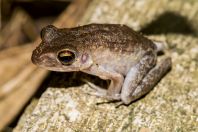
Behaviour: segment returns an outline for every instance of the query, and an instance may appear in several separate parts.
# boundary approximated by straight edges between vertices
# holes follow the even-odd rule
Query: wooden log
[[[37,35],[37,32],[36,27],[34,23],[28,14],[23,10],[19,8],[15,9],[10,21],[6,25],[2,30],[0,33],[0,50],[4,49],[5,48],[12,47],[21,44],[23,44],[27,38],[32,41],[36,39]]]

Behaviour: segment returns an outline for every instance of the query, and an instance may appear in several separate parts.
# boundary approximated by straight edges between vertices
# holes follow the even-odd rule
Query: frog
[[[104,80],[109,80],[110,83],[107,89],[98,86],[90,82],[86,82],[95,90],[91,94],[96,96],[105,98],[112,101],[119,101],[126,105],[128,105],[142,97],[151,91],[156,85],[168,72],[171,68],[171,57],[166,57],[157,63],[158,53],[164,50],[163,46],[158,42],[151,40],[127,26],[122,24],[101,24],[93,23],[70,28],[58,28],[52,25],[48,25],[41,30],[41,43],[33,50],[31,59],[34,64],[52,71],[63,72],[72,72],[79,71],[96,76]]]

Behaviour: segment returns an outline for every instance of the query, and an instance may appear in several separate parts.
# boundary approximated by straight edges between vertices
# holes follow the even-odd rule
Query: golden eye
[[[58,54],[58,59],[62,64],[66,65],[70,65],[74,62],[75,58],[75,53],[73,51],[67,50],[62,50],[64,51],[60,51]]]

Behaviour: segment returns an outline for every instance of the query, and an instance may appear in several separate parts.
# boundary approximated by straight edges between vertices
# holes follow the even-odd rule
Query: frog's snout
[[[34,50],[33,50],[31,58],[31,60],[33,64],[37,64],[37,61],[39,57],[38,57],[36,49]]]
[[[43,67],[56,67],[54,66],[58,65],[58,63],[56,59],[56,55],[52,53],[41,53],[41,51],[38,51],[40,50],[36,48],[32,53],[31,59],[33,64]]]

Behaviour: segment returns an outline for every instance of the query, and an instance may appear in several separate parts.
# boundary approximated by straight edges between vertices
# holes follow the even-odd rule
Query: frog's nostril
[[[34,64],[39,64],[41,61],[41,52],[40,48],[35,48],[37,49],[33,50],[32,54],[31,59]]]

